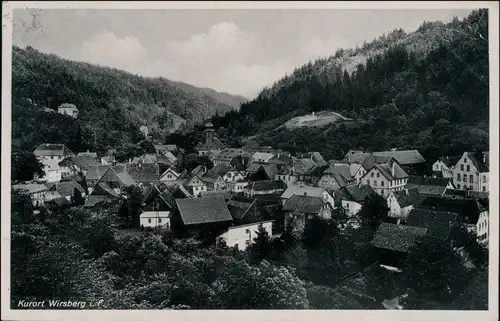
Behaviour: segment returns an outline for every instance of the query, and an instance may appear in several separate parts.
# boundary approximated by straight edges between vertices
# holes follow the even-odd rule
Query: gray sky
[[[37,12],[39,27],[32,31],[33,19],[28,10],[16,9],[14,13],[14,44],[21,46],[30,45],[44,52],[53,53],[66,58],[119,68],[145,76],[162,76],[169,79],[252,98],[266,85],[270,85],[297,67],[311,60],[333,54],[337,48],[350,48],[379,36],[395,28],[402,28],[408,31],[414,30],[424,21],[450,21],[454,16],[465,17],[472,10],[311,10],[269,10],[159,10],[47,9]]]

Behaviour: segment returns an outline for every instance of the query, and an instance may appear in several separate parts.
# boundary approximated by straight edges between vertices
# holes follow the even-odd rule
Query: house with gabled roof
[[[270,160],[274,158],[276,156],[272,153],[266,152],[256,152],[252,154],[251,159],[251,163],[266,163]]]
[[[89,193],[90,195],[92,191],[104,174],[110,167],[111,169],[111,165],[98,165],[96,166],[89,166],[88,170],[86,174],[85,179],[87,183]]]
[[[409,214],[405,223],[408,226],[413,226],[427,229],[427,235],[453,245],[463,241],[459,239],[461,236],[461,226],[459,218],[457,214],[443,211],[436,211],[418,208],[414,208]]]
[[[453,168],[453,184],[459,189],[487,192],[489,191],[489,159],[483,154],[481,158],[475,153],[466,151],[455,165]]]
[[[346,186],[337,192],[335,194],[335,199],[338,200],[344,213],[349,217],[355,216],[361,209],[364,203],[365,199],[376,192],[368,185],[350,185]]]
[[[160,177],[159,172],[159,168],[158,164],[154,163],[144,163],[140,162],[138,163],[125,164],[125,170],[129,176],[133,179],[133,181],[141,187],[145,185],[150,185],[154,184],[158,182]]]
[[[217,195],[218,196],[191,198],[193,199],[175,199],[177,210],[172,213],[171,220],[172,227],[178,235],[187,236],[192,236],[210,241],[214,241],[216,237],[231,226],[233,222],[232,216],[227,207],[224,197]]]
[[[409,176],[408,180],[405,186],[406,189],[417,189],[419,193],[423,195],[436,196],[443,196],[448,189],[455,189],[451,178],[424,177],[420,176]]]
[[[135,164],[139,163],[148,164],[153,164],[157,162],[157,156],[154,154],[142,154],[144,155],[134,157],[130,162]]]
[[[305,186],[294,185],[287,188],[281,195],[282,205],[284,206],[286,203],[292,196],[297,195],[310,196],[322,199],[326,202],[330,204],[335,209],[335,201],[333,196],[324,188]]]
[[[204,131],[205,137],[205,142],[201,143],[201,141],[195,148],[198,152],[200,156],[206,155],[210,157],[217,154],[222,150],[227,147],[220,141],[215,132],[211,123],[207,123]]]
[[[247,224],[264,221],[270,219],[268,214],[260,205],[260,204],[256,198],[249,198],[242,195],[234,195],[229,199],[227,201],[227,206],[230,212],[233,219],[234,225],[240,225]]]
[[[317,186],[323,188],[327,188],[333,190],[338,190],[349,185],[356,184],[356,180],[351,174],[350,168],[348,164],[337,164],[329,167],[323,172],[323,174],[319,180]]]
[[[404,261],[411,252],[419,239],[425,236],[427,232],[426,228],[412,226],[393,224],[384,222],[379,226],[371,243],[377,250],[378,260],[379,263],[384,265],[398,268],[402,267]]]
[[[125,166],[115,166],[107,169],[102,176],[95,186],[100,186],[100,192],[104,191],[114,196],[117,195],[121,196],[123,188],[127,186],[135,185],[136,181],[132,178],[126,170]],[[95,194],[95,187],[90,194],[91,195]],[[112,190],[115,193],[111,193]]]
[[[26,184],[17,184],[12,186],[12,190],[16,190],[26,194],[31,198],[33,206],[36,207],[40,206],[44,204],[44,200],[47,190],[48,190],[46,185],[42,184],[34,183],[30,183]]]
[[[173,155],[170,151],[166,151],[165,153],[156,155],[156,161],[158,164],[162,172],[169,168],[173,167],[176,165],[177,161],[177,157]]]
[[[397,149],[389,151],[373,152],[372,155],[377,156],[390,157],[396,159],[400,165],[407,173],[416,175],[420,175],[426,172],[426,161],[424,157],[416,150],[395,150]]]
[[[170,182],[175,181],[180,177],[180,173],[178,173],[171,167],[162,173],[159,179],[160,182]]]
[[[332,216],[332,212],[333,208],[331,204],[321,197],[298,195],[294,195],[286,201],[283,207],[283,211],[285,212],[285,227],[291,225],[294,231],[303,231],[307,221],[315,217],[320,217],[324,219],[330,219]]]
[[[61,114],[67,115],[74,118],[78,118],[79,112],[77,108],[74,104],[66,103],[62,103],[58,108],[58,113]]]
[[[213,165],[217,165],[221,164],[230,165],[233,160],[239,155],[243,153],[242,149],[234,148],[225,148],[213,156]]]
[[[442,157],[435,161],[432,165],[432,167],[433,175],[437,177],[444,178],[453,178],[453,172],[452,170],[455,164],[456,164],[460,157],[453,157],[445,156],[447,157]]]
[[[247,179],[252,181],[267,180],[275,180],[278,172],[278,165],[274,164],[256,163],[252,163],[247,170]]]
[[[207,189],[216,191],[229,190],[233,189],[235,181],[240,181],[244,179],[244,175],[231,165],[224,163],[220,163],[222,164],[215,165],[212,169],[208,170],[202,178],[203,182],[207,185]]]
[[[243,225],[239,225],[231,226],[223,233],[218,237],[223,239],[228,247],[234,247],[241,251],[245,250],[254,242],[256,237],[257,237],[260,225],[266,230],[269,236],[273,235],[273,220],[269,220],[265,221],[248,223]]]
[[[393,191],[403,190],[409,176],[394,158],[390,158],[386,163],[380,164],[374,164],[365,174],[361,179],[361,185],[369,185],[380,195],[385,198]]]
[[[419,193],[419,190],[415,188],[416,189],[406,189],[398,191],[391,192],[387,198],[387,206],[389,207],[389,211],[388,216],[399,219],[406,219],[412,209],[422,201],[426,196]]]
[[[308,153],[304,153],[299,157],[302,159],[309,159],[313,161],[316,165],[320,167],[324,167],[328,166],[328,163],[327,163],[319,152],[306,152]]]
[[[80,172],[86,175],[88,170],[91,166],[99,166],[99,161],[94,157],[86,155],[80,155],[79,155],[66,158],[58,163],[58,164],[61,169],[61,180],[66,178],[71,177]]]
[[[45,194],[45,201],[49,201],[53,199],[60,198],[64,198],[71,202],[74,202],[77,196],[78,192],[80,197],[85,198],[86,192],[84,188],[80,184],[73,180],[68,180],[64,181],[56,182],[46,184],[47,188],[47,192]]]
[[[189,173],[182,184],[189,193],[195,197],[198,197],[208,190],[206,183],[201,178],[207,173],[207,169],[204,165],[199,165]]]
[[[244,195],[248,197],[253,197],[259,195],[276,195],[281,194],[286,190],[286,185],[283,181],[277,180],[265,180],[261,181],[255,181],[250,183],[244,187]]]
[[[36,157],[44,166],[43,170],[45,174],[43,178],[39,179],[48,182],[53,182],[60,181],[62,177],[62,172],[59,163],[66,158],[71,157],[76,155],[63,144],[40,144],[33,153]]]
[[[114,155],[109,155],[101,157],[101,165],[114,165],[116,164],[116,160]]]

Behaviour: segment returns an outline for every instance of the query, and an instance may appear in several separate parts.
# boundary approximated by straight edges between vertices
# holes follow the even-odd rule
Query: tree
[[[297,245],[298,239],[296,234],[291,224],[288,224],[285,228],[285,230],[280,237],[280,238],[283,242],[285,247],[285,249],[290,249],[294,247]]]
[[[189,154],[181,158],[181,160],[178,165],[178,170],[180,171],[187,170],[188,172],[193,170],[195,168],[200,165],[203,165],[210,169],[214,166],[212,162],[207,156],[203,155],[204,156],[200,156],[197,154]]]
[[[140,224],[140,219],[141,209],[143,197],[142,191],[140,187],[136,185],[130,185],[123,188],[123,198],[120,205],[119,215],[128,222],[132,226],[138,228]]]
[[[477,237],[476,233],[472,232],[468,232],[464,244],[464,249],[471,259],[474,265],[480,268],[488,264],[488,259],[489,255],[488,250],[484,245],[479,243]]]
[[[363,223],[369,226],[373,229],[377,229],[381,222],[385,221],[387,219],[389,210],[385,199],[381,196],[375,193],[371,194],[373,195],[368,196],[365,200],[361,209],[359,215],[362,219]]]
[[[34,209],[31,197],[27,194],[18,190],[12,190],[11,199],[11,211],[12,223],[15,228],[16,225],[28,223],[34,220],[33,211]]]
[[[448,302],[459,297],[463,293],[466,277],[465,269],[459,256],[450,245],[438,239],[426,236],[418,240],[404,264],[402,277],[403,281],[413,292],[416,296],[424,298],[428,300],[439,302]],[[412,296],[410,295],[409,301],[412,301]]]
[[[80,232],[80,238],[82,246],[86,249],[90,250],[96,257],[100,257],[105,253],[112,250],[115,246],[115,242],[114,233],[111,227],[107,221],[102,219],[94,219],[89,222],[85,224],[82,228]]]
[[[28,181],[32,180],[36,176],[42,178],[44,175],[44,170],[43,172],[44,164],[40,163],[33,153],[29,152],[21,151],[16,152],[12,153],[12,160],[11,169],[12,181]]]
[[[78,188],[74,188],[74,199],[73,201],[75,205],[79,206],[84,205],[85,201],[83,197],[82,198],[82,194]]]
[[[303,235],[303,240],[304,246],[308,249],[315,249],[323,247],[327,248],[334,243],[334,241],[338,234],[338,228],[335,221],[332,219],[324,219],[318,216],[316,216],[309,220],[306,224]]]
[[[252,261],[259,262],[268,257],[272,250],[272,246],[270,237],[267,231],[262,224],[260,224],[256,233],[258,235],[253,239],[254,243],[249,246],[249,252],[250,250]]]

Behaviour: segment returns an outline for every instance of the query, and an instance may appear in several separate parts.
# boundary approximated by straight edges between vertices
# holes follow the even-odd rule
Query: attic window
[[[307,192],[304,192],[304,196],[307,196]]]

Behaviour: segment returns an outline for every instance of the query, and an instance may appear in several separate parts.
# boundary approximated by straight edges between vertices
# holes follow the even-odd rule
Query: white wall
[[[168,217],[168,213],[170,212],[160,212],[160,216],[158,220],[156,217],[140,217],[140,225],[146,227],[154,227],[161,226],[165,228],[169,228],[170,226],[170,220]],[[162,213],[167,213],[166,215]]]
[[[228,229],[228,231],[219,236],[224,239],[229,247],[232,247],[237,245],[239,250],[244,250],[247,248],[248,244],[247,244],[251,237],[252,243],[257,236],[257,233],[260,223],[256,222],[258,223],[245,225]],[[272,221],[261,223],[271,237],[272,235]]]
[[[346,211],[346,215],[350,217],[356,215],[361,209],[362,205],[356,202],[352,201],[342,200],[342,208]]]
[[[487,211],[480,213],[480,215],[478,221],[476,225],[476,232],[480,243],[486,244],[488,243],[489,235],[489,213]]]

